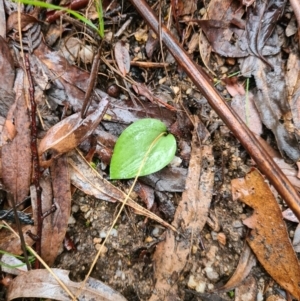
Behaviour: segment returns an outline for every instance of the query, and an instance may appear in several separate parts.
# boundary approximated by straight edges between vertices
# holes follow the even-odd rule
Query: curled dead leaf
[[[81,114],[77,113],[70,116],[58,123],[49,130],[44,138],[41,140],[38,151],[39,153],[41,166],[45,167],[51,165],[51,160],[46,161],[42,159],[45,152],[52,151],[52,159],[56,157],[73,149],[88,137],[94,130],[98,125],[103,117],[107,109],[109,103],[108,98],[103,98],[99,104],[98,108],[84,119],[81,118]]]
[[[241,284],[246,278],[249,274],[253,266],[255,266],[256,262],[256,261],[255,257],[250,248],[246,243],[240,257],[238,265],[234,273],[231,277],[229,281],[223,286],[217,289],[218,292],[226,292],[231,290],[235,288]]]

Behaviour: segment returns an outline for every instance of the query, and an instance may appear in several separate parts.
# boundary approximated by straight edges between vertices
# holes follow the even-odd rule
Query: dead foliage
[[[300,251],[299,142],[300,129],[299,26],[299,4],[295,1],[235,1],[229,0],[156,2],[151,10],[145,0],[132,0],[119,7],[120,1],[102,1],[106,36],[101,40],[93,29],[67,14],[18,4],[9,0],[2,0],[0,4],[0,109],[1,147],[0,182],[2,205],[0,216],[14,226],[13,230],[23,234],[24,240],[11,230],[0,228],[0,249],[15,256],[24,254],[24,247],[35,245],[42,259],[51,267],[57,259],[61,268],[67,252],[62,250],[63,242],[74,258],[73,268],[86,277],[87,283],[71,281],[67,269],[53,269],[54,273],[68,287],[64,290],[47,270],[3,269],[1,283],[7,285],[7,300],[18,298],[45,298],[69,300],[79,293],[79,300],[127,300],[174,300],[190,300],[195,295],[203,300],[229,300],[225,292],[235,289],[235,300],[254,300],[275,286],[263,273],[268,282],[262,290],[253,269],[257,259],[273,280],[295,298],[300,299],[300,270],[296,253]],[[155,118],[164,122],[177,141],[178,151],[171,164],[155,174],[140,178],[126,203],[128,210],[118,218],[114,233],[130,228],[128,237],[113,235],[107,248],[103,243],[108,225],[104,221],[109,202],[118,209],[118,203],[123,203],[133,181],[109,181],[109,165],[117,138],[128,125],[141,118]],[[81,9],[89,19],[98,22],[97,8],[84,0],[58,4],[71,9]],[[98,248],[104,248],[93,272],[107,284],[86,275],[86,263],[90,264]],[[91,229],[82,241],[73,230],[72,219]],[[9,262],[10,255],[6,254],[2,262]],[[274,293],[266,300],[278,300]],[[93,242],[84,250],[85,241]],[[139,13],[144,22],[136,22]],[[289,221],[289,233],[283,218]],[[114,211],[109,218],[113,219],[118,215]],[[144,202],[143,206],[135,201],[139,198]],[[133,217],[132,213],[140,215],[145,219]],[[12,280],[10,273],[19,275]],[[238,204],[237,199],[246,205]]]

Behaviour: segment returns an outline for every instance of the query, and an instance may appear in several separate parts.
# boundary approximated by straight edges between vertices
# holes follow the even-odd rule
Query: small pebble
[[[102,230],[103,231],[101,231],[99,236],[101,237],[99,238],[105,238],[107,234],[106,232]]]
[[[228,68],[224,66],[223,65],[220,69],[221,73],[224,74],[228,72]]]
[[[87,211],[84,215],[85,219],[89,219],[90,215],[91,217],[92,211]]]
[[[103,256],[107,253],[108,249],[106,246],[101,246],[103,245],[101,244],[95,244],[95,248],[98,252],[99,251],[101,247],[102,247],[100,254],[100,256]]]
[[[189,288],[194,289],[198,292],[203,293],[204,293],[206,285],[207,284],[203,281],[198,279],[193,275],[190,275],[187,285]]]
[[[75,217],[74,219],[73,215],[70,215],[70,216],[68,220],[68,225],[75,224],[76,222]]]
[[[195,245],[193,245],[192,248],[192,254],[196,254],[198,250],[198,247]]]
[[[216,231],[211,231],[211,234],[212,240],[216,241],[218,239],[217,236],[218,238],[218,233],[214,232]]]
[[[155,227],[152,231],[152,235],[155,237],[159,237],[160,235],[160,229],[157,227]]]
[[[120,88],[115,84],[111,84],[107,89],[107,94],[112,97],[117,98],[119,97],[120,93]]]
[[[204,281],[200,281],[202,282],[199,282],[195,289],[198,293],[204,293],[205,291],[206,283]]]
[[[113,237],[117,237],[118,235],[118,231],[117,230],[113,228],[110,233],[111,236]]]
[[[176,156],[174,156],[174,157],[170,163],[168,164],[172,167],[179,167],[181,165],[182,161],[182,159]]]
[[[226,235],[223,233],[221,232],[217,234],[217,239],[219,243],[225,246],[226,244]]]
[[[219,274],[215,271],[214,271],[212,267],[207,267],[203,270],[205,270],[206,275],[209,280],[213,281],[217,281],[219,278]]]
[[[91,208],[87,205],[82,205],[81,207],[80,205],[80,209],[82,212],[86,212]]]
[[[206,254],[206,258],[209,260],[210,264],[214,262],[216,258],[216,254],[218,250],[218,247],[214,246],[211,246],[209,250]]]
[[[204,8],[201,8],[199,12],[201,14],[199,15],[203,15],[207,12],[206,8],[202,7]]]
[[[233,66],[236,64],[236,59],[234,58],[226,58],[226,60],[225,60],[228,65]]]
[[[146,236],[145,243],[149,243],[153,241],[153,238],[150,236],[148,236],[147,238]]]
[[[73,213],[77,213],[79,210],[80,209],[78,205],[74,204],[72,207],[72,211]]]
[[[192,93],[192,88],[188,88],[186,91],[186,95],[188,95]]]
[[[103,239],[95,237],[93,240],[93,243],[96,244],[100,244],[102,240]]]
[[[210,283],[209,285],[208,283],[208,290],[210,290],[210,291],[214,289],[214,285]]]
[[[256,301],[263,301],[264,297],[263,299],[263,294],[260,290],[257,295]]]
[[[171,86],[172,89],[175,95],[179,93],[180,88],[176,86]]]

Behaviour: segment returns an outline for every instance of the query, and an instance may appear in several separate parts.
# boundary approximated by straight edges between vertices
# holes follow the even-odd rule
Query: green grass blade
[[[99,27],[98,31],[101,38],[105,37],[104,36],[104,26],[103,13],[102,0],[95,0],[95,5],[97,10],[99,22]]]
[[[72,15],[77,19],[81,21],[89,26],[98,32],[100,36],[100,33],[97,27],[88,19],[79,13],[73,10],[59,6],[48,3],[42,2],[43,1],[29,0],[16,0],[17,2],[21,2],[21,3],[39,7],[41,7],[49,9],[64,11]]]

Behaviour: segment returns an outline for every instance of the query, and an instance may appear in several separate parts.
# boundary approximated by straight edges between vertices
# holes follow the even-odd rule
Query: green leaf
[[[171,162],[176,152],[176,141],[173,135],[168,133],[165,124],[158,120],[154,119],[142,119],[135,122],[125,129],[118,139],[115,146],[110,166],[110,179],[125,179],[134,178],[137,174],[142,164],[143,164],[139,177],[153,173],[161,169]],[[154,143],[153,143],[162,133],[166,134],[162,136]],[[146,154],[147,156],[145,161]]]

